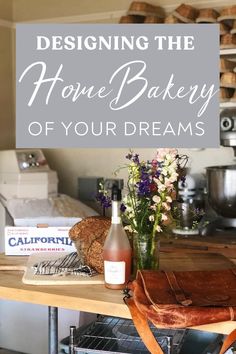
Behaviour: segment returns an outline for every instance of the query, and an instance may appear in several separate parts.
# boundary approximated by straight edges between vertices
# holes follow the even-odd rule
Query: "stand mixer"
[[[208,199],[209,205],[212,210],[209,211],[210,224],[215,224],[215,228],[223,228],[236,227],[236,163],[231,165],[206,167],[207,177],[207,183]],[[228,109],[222,111],[220,117],[220,135],[221,145],[227,147],[232,147],[234,151],[234,156],[236,156],[236,109]]]
[[[190,174],[188,170],[186,170],[185,180],[178,183],[178,199],[172,203],[172,215],[175,220],[176,227],[172,229],[172,232],[177,235],[184,235],[188,236],[193,235],[198,235],[199,233],[198,225],[204,213],[204,207],[205,205],[204,200],[205,180],[201,174]]]

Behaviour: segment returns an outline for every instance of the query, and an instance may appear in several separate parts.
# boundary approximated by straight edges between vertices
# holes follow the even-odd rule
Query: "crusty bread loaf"
[[[85,263],[95,269],[97,272],[102,273],[104,269],[102,252],[103,254],[103,246],[111,224],[111,222],[109,218],[102,217],[98,216],[93,216],[84,219],[80,222],[76,224],[71,228],[69,232],[69,236],[75,244],[78,253],[83,259]]]

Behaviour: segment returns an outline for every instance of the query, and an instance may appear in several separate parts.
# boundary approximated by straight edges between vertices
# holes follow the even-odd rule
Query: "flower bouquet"
[[[135,266],[139,269],[158,269],[159,265],[159,233],[163,231],[166,226],[171,223],[171,203],[176,197],[176,192],[177,182],[179,177],[180,165],[187,158],[179,156],[176,149],[158,149],[154,158],[150,161],[140,161],[139,155],[130,152],[127,156],[128,162],[128,179],[127,186],[128,190],[123,202],[123,218],[128,225],[125,228],[133,234],[133,246]]]
[[[171,203],[176,197],[176,192],[181,164],[186,163],[187,159],[186,156],[179,156],[176,149],[158,149],[152,161],[142,161],[137,153],[131,152],[125,157],[130,161],[122,168],[127,168],[128,172],[127,189],[127,193],[124,198],[121,206],[122,216],[125,225],[125,229],[132,235],[133,241],[133,252],[135,268],[140,269],[158,269],[159,265],[159,234],[163,231],[165,227],[171,223]],[[109,197],[103,193],[102,197],[108,206],[109,203]]]

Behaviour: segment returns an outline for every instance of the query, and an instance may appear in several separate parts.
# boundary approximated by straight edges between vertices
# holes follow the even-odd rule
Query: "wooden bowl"
[[[151,16],[155,16],[159,18],[165,18],[165,13],[163,8],[159,6],[155,6],[145,2],[133,1],[130,5],[128,12],[128,15],[132,15]]]
[[[220,58],[220,73],[224,73],[230,71],[234,71],[235,65],[236,67],[236,62],[231,61],[223,58]]]
[[[220,83],[220,87],[232,88],[236,88],[236,73],[232,72],[226,72],[221,75]]]
[[[122,16],[120,19],[119,23],[121,24],[124,23],[122,24],[135,23],[143,23],[145,18],[144,16],[132,15],[125,15],[127,16]]]
[[[219,13],[215,10],[212,8],[204,8],[206,9],[201,9],[199,10],[199,14],[196,20],[196,23],[216,23],[217,21],[218,16],[219,18]]]
[[[236,5],[232,5],[234,6],[224,8],[220,11],[220,15],[217,19],[220,23],[220,21],[229,20],[235,20],[236,18]]]
[[[228,102],[230,100],[234,93],[234,90],[231,88],[220,87],[220,92],[219,94],[220,98],[220,102]]]
[[[181,21],[176,17],[172,14],[169,15],[165,18],[164,23],[168,24],[183,23],[182,21]]]
[[[236,34],[227,33],[227,34],[221,36],[220,44],[220,48],[223,49],[227,49],[236,48]]]
[[[233,26],[231,30],[230,31],[231,34],[236,34],[236,20],[233,21]]]
[[[222,35],[226,34],[230,32],[230,28],[232,28],[226,24],[222,22],[220,22],[220,35]]]
[[[162,18],[160,18],[156,16],[146,16],[144,22],[144,23],[148,24],[157,23],[163,23],[164,19]]]
[[[195,22],[196,18],[198,17],[199,11],[195,8],[189,5],[183,4],[182,4],[178,7],[177,7],[173,13],[174,16],[180,20],[185,23],[191,23]]]
[[[230,100],[232,102],[236,102],[236,90],[234,90],[234,92]]]

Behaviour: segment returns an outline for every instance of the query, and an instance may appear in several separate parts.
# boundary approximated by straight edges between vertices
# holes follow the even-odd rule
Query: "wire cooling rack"
[[[74,353],[90,353],[102,353],[139,354],[147,354],[149,353],[140,338],[131,320],[112,317],[101,317],[97,320],[87,327],[85,332],[79,335],[76,346],[74,348]],[[157,328],[150,324],[153,333],[165,354],[178,354],[186,332],[184,329],[176,330],[158,330]]]

